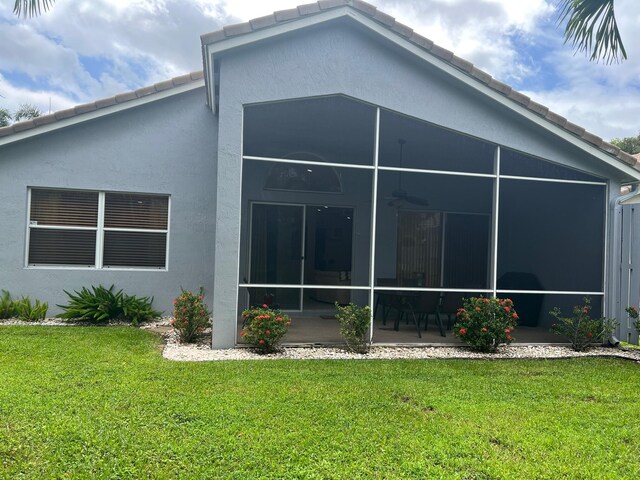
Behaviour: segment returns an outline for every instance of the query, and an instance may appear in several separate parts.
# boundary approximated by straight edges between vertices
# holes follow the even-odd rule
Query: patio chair
[[[376,300],[374,308],[373,317],[376,318],[379,306],[382,308],[382,319],[383,325],[386,325],[386,320],[391,307],[394,302],[394,292],[390,291],[387,292],[383,291],[376,291]],[[397,286],[397,279],[393,278],[378,278],[376,281],[376,287]]]
[[[426,331],[428,327],[429,315],[433,317],[439,328],[440,334],[442,337],[446,337],[445,329],[443,327],[442,320],[440,315],[439,308],[441,301],[441,296],[440,292],[422,292],[418,298],[418,301],[415,310],[419,317],[419,322],[420,324],[424,318],[424,331]]]
[[[438,311],[441,318],[446,318],[447,324],[447,330],[451,330],[452,325],[455,321],[458,309],[463,307],[463,298],[475,296],[474,294],[468,294],[460,292],[444,292]]]
[[[408,322],[412,321],[415,325],[418,333],[419,338],[422,338],[420,326],[424,319],[424,329],[426,332],[428,325],[429,317],[432,316],[438,324],[441,336],[446,336],[441,320],[438,314],[438,307],[440,299],[440,292],[393,292],[397,293],[395,302],[390,305],[390,309],[395,310],[397,313],[394,323],[394,329],[398,331],[400,322],[404,319]]]

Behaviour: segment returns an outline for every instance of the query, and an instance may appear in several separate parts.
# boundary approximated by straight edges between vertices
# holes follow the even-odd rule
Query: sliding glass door
[[[302,283],[303,269],[304,222],[304,206],[254,203],[252,207],[251,218],[251,240],[250,283],[260,285],[298,285]],[[254,287],[250,293],[250,305],[277,305],[281,308],[289,310],[301,310],[301,289],[278,289],[263,287]]]
[[[303,309],[304,296],[301,288],[294,287],[306,285],[317,285],[321,288],[307,289],[308,299],[331,304],[342,296],[337,291],[321,287],[332,285],[349,285],[351,280],[352,260],[353,208],[321,205],[300,205],[251,203],[251,226],[249,283],[257,286],[251,288],[249,301],[251,305],[267,305],[298,312]]]

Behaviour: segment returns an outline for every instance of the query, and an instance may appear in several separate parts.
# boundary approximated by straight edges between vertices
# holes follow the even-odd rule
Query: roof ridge
[[[115,105],[121,104],[157,93],[201,80],[204,76],[202,70],[195,71],[131,91],[121,93],[94,101],[78,105],[73,107],[12,124],[8,126],[0,128],[0,138],[61,120]]]
[[[241,23],[226,26],[221,29],[201,35],[202,45],[221,42],[229,38],[247,34],[283,23],[295,21],[300,18],[318,14],[324,11],[344,7],[353,8],[412,43],[485,85],[493,90],[584,141],[630,166],[640,166],[640,160],[580,126],[569,121],[564,117],[551,111],[548,107],[533,100],[475,66],[470,62],[457,56],[452,52],[436,44],[431,40],[417,33],[391,16],[379,10],[374,6],[362,0],[320,0],[314,3],[304,4],[290,9],[277,11],[271,14]]]

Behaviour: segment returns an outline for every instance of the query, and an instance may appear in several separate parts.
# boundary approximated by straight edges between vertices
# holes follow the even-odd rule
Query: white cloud
[[[284,0],[271,0],[267,1],[261,0],[231,0],[219,2],[228,14],[241,20],[245,21],[263,16],[268,15],[276,11],[294,8],[301,4],[312,3],[308,1]]]
[[[0,105],[8,109],[13,112],[22,104],[28,103],[37,106],[43,114],[69,108],[77,104],[77,102],[67,96],[46,90],[17,87],[8,82],[0,74],[0,92],[4,98],[0,98]]]
[[[178,0],[90,0],[58,1],[49,12],[37,18],[29,19],[17,18],[12,13],[13,0],[0,0],[0,74],[4,76],[0,91],[0,105],[12,105],[18,102],[12,96],[30,90],[34,93],[28,101],[44,109],[48,109],[48,97],[70,99],[77,104],[130,90],[191,71],[201,69],[200,34],[220,28],[222,24],[236,22],[218,4],[203,1],[185,2]]]
[[[559,81],[551,88],[542,88],[524,92],[540,103],[548,106],[554,111],[566,117],[571,121],[602,137],[606,140],[637,135],[640,130],[640,58],[635,57],[622,64],[616,65],[606,65],[590,62],[581,55],[574,55],[570,49],[550,53],[544,62],[550,68],[555,68]]]
[[[616,0],[615,10],[621,33],[629,59],[619,64],[608,65],[589,61],[583,53],[574,54],[570,46],[557,47],[549,51],[538,59],[542,69],[553,72],[556,81],[552,84],[539,86],[525,93],[576,123],[607,140],[617,137],[636,136],[640,130],[640,43],[636,34],[637,26],[640,22],[640,3],[635,0]]]
[[[452,51],[457,55],[470,61],[497,78],[509,82],[519,81],[534,71],[528,58],[522,59],[514,41],[515,36],[523,38],[533,33],[540,20],[549,16],[553,10],[551,3],[544,0],[532,0],[525,2],[515,2],[511,0],[417,0],[411,1],[389,0],[379,0],[379,7],[439,45]]]
[[[37,104],[43,110],[47,110],[50,96],[55,109],[108,96],[201,68],[200,34],[219,29],[222,25],[244,21],[279,10],[292,8],[309,0],[58,0],[50,12],[36,19],[17,19],[11,12],[14,0],[0,0],[0,74],[4,77],[0,83],[0,104],[12,108],[26,101]],[[620,65],[606,66],[589,62],[581,55],[573,56],[570,46],[562,46],[562,31],[555,27],[555,0],[369,0],[379,8],[433,41],[517,88],[525,89],[530,96],[605,138],[634,135],[640,127],[640,46],[636,32],[640,21],[640,3],[636,0],[616,0],[616,13],[630,60]]]

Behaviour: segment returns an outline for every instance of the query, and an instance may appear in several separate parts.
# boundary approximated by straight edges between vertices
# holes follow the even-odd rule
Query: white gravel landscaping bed
[[[165,344],[162,356],[168,360],[181,361],[264,360],[287,359],[298,359],[321,360],[334,359],[338,360],[353,359],[367,360],[372,359],[525,359],[550,359],[580,357],[594,357],[598,356],[617,357],[632,360],[640,363],[640,350],[617,348],[594,347],[585,352],[576,352],[563,345],[521,345],[513,344],[508,347],[503,347],[495,354],[486,354],[474,352],[464,347],[456,346],[373,346],[369,354],[359,354],[351,353],[340,347],[283,347],[277,354],[261,355],[246,347],[220,350],[210,349],[211,332],[209,328],[197,344],[180,344],[175,333],[171,329],[163,333]],[[62,326],[87,325],[66,322],[55,318],[37,322],[25,322],[13,319],[0,320],[0,325],[53,326]],[[169,317],[164,317],[155,322],[146,323],[139,328],[153,330],[169,328]],[[128,325],[123,322],[114,325]]]
[[[0,319],[0,325],[9,325],[32,326],[66,326],[70,325],[69,323],[57,318],[47,318],[47,319],[35,322],[28,322],[12,318],[10,319]]]
[[[322,360],[333,359],[337,360],[408,359],[539,359],[604,356],[613,356],[632,360],[640,362],[640,352],[598,347],[585,352],[575,352],[566,346],[520,346],[514,345],[504,348],[493,354],[486,354],[474,352],[462,347],[450,347],[446,346],[430,347],[390,347],[374,346],[368,354],[354,354],[338,347],[283,347],[279,353],[264,355],[258,354],[248,348],[238,348],[222,350],[213,350],[205,345],[181,345],[176,342],[169,341],[162,352],[165,359],[177,361],[212,361],[235,360],[265,360],[288,359]]]
[[[495,354],[486,354],[474,352],[465,347],[455,346],[400,346],[396,347],[386,346],[374,346],[368,354],[356,354],[339,347],[284,347],[277,353],[265,355],[259,354],[247,347],[219,350],[213,350],[210,346],[210,332],[206,332],[204,338],[199,343],[183,345],[179,343],[174,332],[170,331],[164,335],[166,343],[163,352],[163,357],[169,360],[180,361],[265,360],[290,359],[325,360],[416,359],[546,359],[604,356],[624,358],[640,362],[640,350],[613,348],[595,347],[585,352],[576,352],[566,346],[554,345],[521,345],[513,344],[508,347],[503,347]]]

